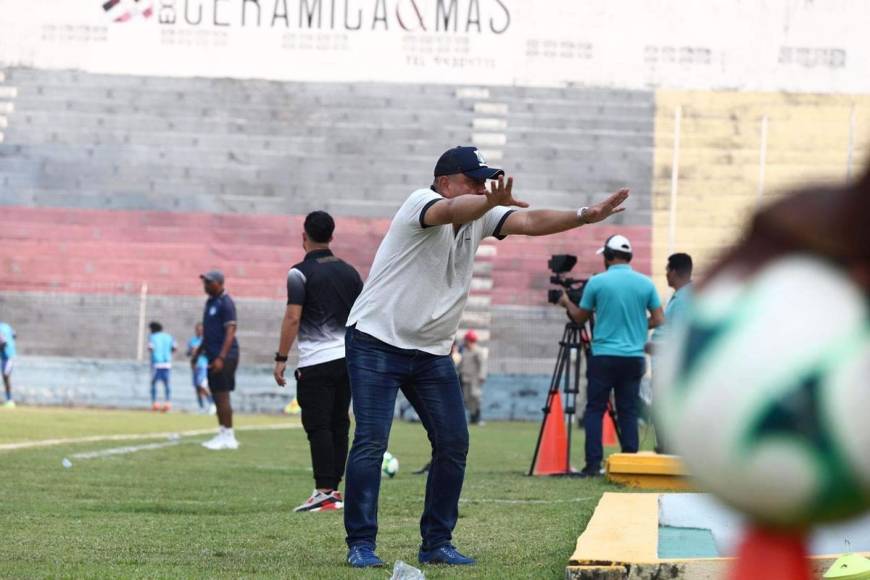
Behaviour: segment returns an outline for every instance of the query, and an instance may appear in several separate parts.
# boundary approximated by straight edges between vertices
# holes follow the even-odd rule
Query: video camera
[[[550,283],[558,285],[564,288],[570,300],[575,303],[579,303],[581,296],[582,298],[583,288],[588,280],[563,277],[563,275],[571,270],[577,262],[577,256],[566,254],[561,255],[552,255],[548,263],[548,267],[553,274],[550,278]],[[550,289],[548,292],[548,302],[552,304],[556,304],[561,296],[562,291],[558,289]]]

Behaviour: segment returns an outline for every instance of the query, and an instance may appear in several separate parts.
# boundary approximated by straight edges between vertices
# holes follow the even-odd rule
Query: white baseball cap
[[[607,239],[602,247],[597,250],[596,254],[602,254],[607,247],[612,250],[632,254],[632,249],[629,239],[622,235],[617,234],[611,236]]]

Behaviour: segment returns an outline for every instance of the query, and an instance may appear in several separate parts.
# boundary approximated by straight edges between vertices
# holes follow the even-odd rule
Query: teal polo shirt
[[[586,310],[595,312],[595,320],[592,343],[592,354],[597,356],[643,357],[648,333],[648,319],[647,312],[660,307],[661,303],[654,284],[648,277],[633,271],[629,264],[619,264],[609,267],[607,271],[592,277],[586,285],[579,306]]]

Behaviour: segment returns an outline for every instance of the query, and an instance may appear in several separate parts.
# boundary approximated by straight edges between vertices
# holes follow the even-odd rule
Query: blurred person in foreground
[[[192,381],[195,391],[199,408],[202,413],[215,414],[217,410],[212,397],[208,389],[208,382],[207,378],[208,368],[208,359],[204,354],[200,354],[196,359],[196,363],[192,368]],[[203,324],[199,322],[195,324],[194,336],[190,338],[187,344],[187,349],[186,356],[191,358],[202,342],[203,338]]]
[[[5,393],[5,400],[3,406],[6,408],[15,408],[15,403],[12,392],[12,375],[16,353],[16,335],[13,328],[7,322],[0,322],[0,373],[3,377]]]
[[[473,425],[483,425],[484,423],[481,419],[481,408],[482,390],[486,377],[486,354],[478,343],[478,334],[471,328],[465,333],[458,368],[466,408],[469,414],[469,422]]]
[[[385,565],[376,554],[377,518],[382,459],[387,447],[397,393],[401,389],[416,410],[431,442],[432,454],[420,527],[422,542],[418,555],[418,562],[457,565],[474,564],[475,560],[460,553],[452,544],[452,534],[458,519],[458,505],[464,478],[469,441],[463,397],[450,351],[471,286],[474,258],[480,242],[489,235],[501,240],[508,235],[548,235],[602,220],[624,209],[620,207],[629,194],[624,188],[597,205],[572,211],[541,210],[515,211],[529,205],[512,197],[513,178],[505,179],[503,170],[489,167],[480,151],[473,147],[456,147],[445,152],[436,163],[432,187],[418,189],[410,194],[396,214],[376,254],[368,279],[350,314],[345,342],[356,427],[348,460],[344,508],[348,550],[347,561],[352,567],[373,567]],[[487,180],[494,180],[489,190]]]
[[[224,289],[224,274],[216,269],[200,275],[205,293],[209,296],[206,302],[203,317],[203,340],[191,356],[191,367],[195,368],[200,354],[205,354],[208,361],[207,381],[216,406],[219,431],[214,438],[201,444],[211,450],[238,449],[239,443],[234,435],[233,422],[233,412],[231,404],[231,392],[235,390],[235,374],[239,363],[240,351],[236,337],[237,325],[236,307],[233,300]]]
[[[606,271],[590,278],[584,288],[579,305],[574,304],[563,290],[558,304],[566,309],[571,319],[582,327],[595,314],[590,355],[587,366],[587,400],[584,418],[586,464],[580,474],[583,478],[600,476],[603,457],[602,433],[603,419],[612,391],[615,399],[621,446],[623,453],[634,453],[638,451],[639,443],[638,428],[640,383],[645,371],[644,351],[649,331],[664,323],[664,315],[656,288],[648,277],[634,271],[630,265],[633,255],[630,241],[624,236],[618,234],[609,237],[598,251],[603,257]]]
[[[171,410],[171,378],[172,357],[177,349],[177,344],[172,335],[163,331],[163,327],[160,322],[152,321],[149,325],[150,332],[148,344],[150,355],[152,374],[150,392],[152,410],[166,412]],[[164,401],[162,405],[157,400],[157,383],[163,383],[164,391]]]
[[[302,423],[309,441],[315,488],[309,498],[293,511],[300,512],[332,511],[343,508],[343,500],[338,488],[344,473],[348,447],[350,391],[345,354],[344,339],[347,316],[363,285],[361,278],[354,268],[334,255],[330,248],[335,228],[334,219],[326,212],[316,211],[307,215],[303,225],[302,246],[306,253],[303,261],[291,267],[286,280],[287,304],[281,327],[278,349],[275,355],[274,379],[281,388],[287,384],[284,375],[290,349],[298,337],[299,362],[295,373]]]
[[[815,525],[852,518],[867,510],[870,493],[870,431],[865,427],[868,402],[867,376],[870,371],[870,171],[854,182],[803,187],[758,209],[732,248],[697,282],[691,312],[663,347],[656,385],[656,411],[668,438],[701,489],[714,493],[720,500],[744,514],[750,523],[738,548],[730,578],[798,579],[816,577],[810,568],[806,537]]]

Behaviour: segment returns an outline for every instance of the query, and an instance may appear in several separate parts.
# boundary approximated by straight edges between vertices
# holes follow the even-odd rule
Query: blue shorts
[[[207,377],[208,367],[201,367],[197,366],[193,371],[193,386],[196,388],[207,388],[208,386]]]

